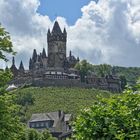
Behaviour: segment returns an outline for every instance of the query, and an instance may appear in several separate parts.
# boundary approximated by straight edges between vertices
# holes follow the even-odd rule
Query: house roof
[[[32,116],[29,122],[36,122],[43,121],[52,120],[48,114],[46,113],[39,113],[37,114],[32,114]]]
[[[35,122],[44,121],[53,120],[54,121],[54,125],[52,126],[55,126],[56,125],[58,120],[60,119],[59,116],[59,111],[55,111],[57,112],[43,113],[32,114],[31,119],[30,118],[29,122]],[[61,111],[61,118],[63,114],[65,117],[64,116],[64,121],[69,121],[69,120],[71,116],[71,114],[65,114],[65,116],[63,111]]]

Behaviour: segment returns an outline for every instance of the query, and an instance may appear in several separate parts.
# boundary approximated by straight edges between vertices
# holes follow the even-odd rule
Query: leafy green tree
[[[132,88],[127,88],[127,90],[125,90],[123,94],[119,95],[115,95],[110,98],[99,98],[97,102],[95,102],[93,106],[90,108],[86,109],[83,111],[81,113],[77,118],[74,124],[74,130],[75,138],[78,140],[138,140],[140,137],[140,85],[137,85],[137,91],[133,91]]]
[[[29,128],[30,129],[26,129],[21,138],[21,140],[41,140],[41,132],[40,134],[37,130]]]
[[[41,132],[38,132],[38,131],[34,129],[29,128],[27,129],[26,130],[23,134],[21,140],[56,140],[56,139],[52,137],[52,136],[48,130],[45,130]]]
[[[127,84],[127,81],[125,76],[121,75],[120,77],[121,85],[121,89],[124,90]]]
[[[34,95],[29,92],[24,93],[20,92],[19,92],[15,95],[17,95],[16,98],[15,102],[19,105],[21,106],[20,112],[19,113],[21,120],[21,122],[26,123],[27,123],[27,119],[26,114],[27,111],[29,106],[34,104],[35,98],[32,96]]]
[[[81,81],[84,82],[85,80],[85,76],[87,75],[88,71],[92,69],[92,65],[91,64],[86,61],[88,60],[84,60],[80,61],[80,62],[76,64],[75,68],[78,70],[79,70],[81,78]]]
[[[98,73],[101,77],[105,77],[103,76],[110,74],[112,67],[109,65],[105,64],[101,64],[102,65],[99,65],[98,69]]]
[[[10,70],[6,70],[8,69],[4,70],[0,70],[0,95],[2,95],[5,91],[6,85],[9,80],[10,82],[10,80],[12,77],[12,72],[11,74]]]
[[[10,37],[9,33],[6,31],[5,30],[1,25],[0,23],[0,59],[2,59],[6,61],[8,60],[6,56],[6,53],[10,53],[15,54],[15,53],[12,48],[13,48],[13,47]]]
[[[11,78],[12,75],[9,70],[0,70],[0,140],[19,140],[24,128],[23,124],[21,123],[20,122],[19,118],[17,115],[19,108],[14,102],[14,100],[15,96],[7,92],[6,93],[5,87],[7,83]],[[1,24],[0,27],[0,60],[2,60],[7,61],[8,59],[6,57],[6,53],[11,53],[13,54],[14,52],[12,48],[12,42],[10,41],[10,37],[8,32],[6,32],[4,28],[1,27]]]
[[[47,129],[42,132],[42,136],[41,140],[55,140],[57,139],[53,138],[49,131]]]
[[[26,93],[23,94],[23,93],[18,92],[17,97],[17,101],[16,99],[17,104],[24,106],[29,105],[33,105],[35,100],[33,96],[30,92]]]
[[[22,123],[21,125],[18,115],[17,117],[17,113],[19,108],[14,104],[13,100],[14,96],[7,93],[3,94],[5,95],[0,95],[0,140],[18,140],[22,132],[24,127]]]

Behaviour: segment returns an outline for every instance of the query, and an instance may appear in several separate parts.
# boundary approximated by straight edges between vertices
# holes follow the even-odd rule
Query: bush
[[[140,96],[139,92],[140,90],[138,85],[137,87],[137,91],[134,91],[130,88],[124,91],[125,92],[121,95],[116,95],[109,98],[98,98],[98,101],[94,103],[94,104],[91,108],[83,110],[81,113],[77,118],[75,123],[74,124],[74,137],[78,140],[121,140],[140,139]]]

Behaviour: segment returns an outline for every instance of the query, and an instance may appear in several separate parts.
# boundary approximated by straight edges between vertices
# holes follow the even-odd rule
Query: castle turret
[[[25,71],[23,63],[21,60],[19,68],[19,72],[24,73],[24,69]]]
[[[12,57],[12,66],[15,66],[15,59],[16,58]]]
[[[29,70],[33,69],[33,65],[32,60],[30,57],[29,64]]]
[[[70,60],[72,56],[72,52],[70,50],[69,55]]]
[[[47,36],[48,46],[48,67],[55,68],[59,68],[63,69],[64,63],[66,56],[66,46],[67,36],[66,29],[64,29],[63,34],[60,27],[57,21],[55,21],[52,31],[51,33],[49,29],[48,32]]]
[[[33,52],[32,59],[33,63],[36,62],[37,58],[37,53],[35,48]]]
[[[43,48],[42,54],[42,58],[46,58],[47,57],[46,54],[45,48]]]
[[[10,69],[14,76],[14,77],[18,75],[18,71],[15,65],[15,58],[13,56],[12,61],[12,65]]]

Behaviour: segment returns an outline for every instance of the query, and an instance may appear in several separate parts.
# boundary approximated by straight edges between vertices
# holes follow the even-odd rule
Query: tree
[[[5,91],[5,85],[6,85],[9,80],[10,82],[10,80],[12,77],[12,72],[11,74],[10,70],[6,70],[8,69],[4,70],[0,70],[0,95],[4,93]]]
[[[124,90],[127,84],[127,81],[125,76],[121,75],[120,77],[121,85],[121,89]]]
[[[30,129],[26,129],[21,138],[21,140],[41,140],[41,132],[40,134],[37,130],[29,128]]]
[[[98,69],[98,73],[101,77],[105,77],[103,76],[110,74],[112,67],[109,65],[105,64],[101,64],[102,65],[99,65]]]
[[[19,108],[14,102],[14,100],[15,96],[9,93],[5,90],[5,87],[8,81],[11,79],[12,75],[9,70],[5,69],[7,70],[0,70],[0,140],[19,140],[24,128],[24,126],[21,122],[20,124],[20,120],[17,114],[19,110]],[[7,61],[8,59],[6,57],[6,53],[11,53],[13,54],[14,52],[12,48],[12,42],[10,41],[10,37],[8,32],[6,32],[4,28],[1,27],[1,24],[0,27],[0,60],[2,60]]]
[[[15,54],[15,53],[12,48],[13,48],[13,47],[10,37],[9,33],[6,31],[5,30],[1,25],[0,23],[0,59],[7,61],[8,60],[6,56],[6,53],[10,53]]]
[[[34,129],[29,128],[27,129],[26,130],[23,134],[21,140],[56,140],[56,139],[52,137],[52,136],[48,130],[45,130],[41,132],[38,132],[38,131]]]
[[[42,136],[41,140],[55,140],[57,139],[53,138],[49,131],[47,129],[42,132]]]
[[[80,61],[80,62],[76,64],[75,68],[78,70],[79,70],[81,78],[81,81],[84,82],[85,80],[85,76],[87,75],[88,71],[92,69],[92,65],[85,60],[84,60]]]
[[[5,95],[0,95],[0,140],[18,140],[22,132],[24,127],[22,123],[20,123],[19,116],[18,118],[17,113],[19,108],[14,104],[13,100],[14,96],[7,93],[3,94]]]
[[[115,95],[110,98],[99,98],[97,102],[95,102],[93,106],[90,108],[86,109],[83,111],[81,113],[77,118],[74,124],[74,130],[75,138],[78,140],[106,140],[126,140],[135,139],[135,140],[140,138],[140,85],[137,85],[137,91],[132,90],[132,88],[127,88],[127,90],[125,90],[123,94],[119,95]]]

